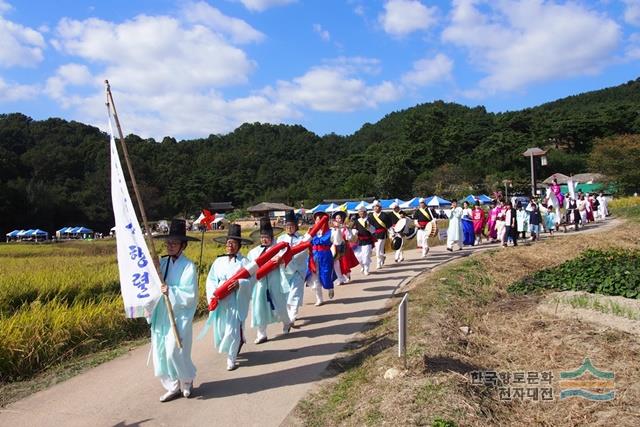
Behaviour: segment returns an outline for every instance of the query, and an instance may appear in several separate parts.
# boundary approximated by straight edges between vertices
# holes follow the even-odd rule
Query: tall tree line
[[[480,107],[471,108],[457,104],[438,101],[391,113],[375,124],[365,123],[354,135],[342,136],[334,134],[319,136],[298,125],[244,124],[229,134],[179,142],[171,136],[159,141],[129,135],[126,139],[149,217],[154,219],[193,214],[212,201],[231,201],[239,207],[266,200],[298,205],[302,200],[308,206],[326,198],[357,198],[367,196],[410,198],[415,195],[438,194],[447,197],[459,197],[469,193],[487,193],[502,187],[503,180],[508,179],[524,190],[529,176],[529,160],[521,155],[529,147],[538,146],[549,150],[549,165],[538,170],[539,177],[555,172],[573,174],[597,168],[598,162],[588,161],[594,145],[615,144],[617,135],[640,134],[640,83],[640,79],[619,86],[574,96],[525,110],[495,114]],[[38,122],[20,113],[0,115],[0,227],[4,233],[15,228],[36,227],[51,231],[65,225],[84,225],[106,232],[113,224],[109,187],[109,160],[108,137],[96,127],[54,118]]]

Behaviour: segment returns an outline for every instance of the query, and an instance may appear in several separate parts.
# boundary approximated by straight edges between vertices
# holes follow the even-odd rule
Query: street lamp
[[[546,151],[536,147],[532,148],[528,148],[522,155],[526,157],[530,157],[531,173],[531,188],[532,196],[535,197],[536,195],[536,183],[534,161],[534,157],[541,157],[541,165],[543,166],[547,165]]]
[[[504,178],[503,183],[505,187],[505,200],[508,200],[508,193],[507,184],[511,189],[512,185],[512,181],[510,180],[505,179]]]

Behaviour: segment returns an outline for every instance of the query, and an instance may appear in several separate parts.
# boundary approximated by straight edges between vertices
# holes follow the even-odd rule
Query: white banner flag
[[[109,116],[111,164],[111,192],[115,221],[117,248],[117,257],[121,287],[126,316],[130,318],[143,317],[149,317],[161,297],[161,281],[152,260],[131,201],[116,147],[111,120]]]
[[[577,183],[573,183],[575,182],[571,179],[570,178],[567,182],[567,185],[569,193],[571,198],[574,199],[576,198],[575,191],[575,187]]]

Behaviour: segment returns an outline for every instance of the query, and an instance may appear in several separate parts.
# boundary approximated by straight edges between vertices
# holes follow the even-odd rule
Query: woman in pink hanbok
[[[496,222],[499,209],[496,205],[496,202],[492,201],[490,205],[487,224],[488,231],[489,237],[494,242],[497,238]]]

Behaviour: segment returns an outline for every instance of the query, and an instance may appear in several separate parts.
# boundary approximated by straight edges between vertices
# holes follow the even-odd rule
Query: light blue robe
[[[255,285],[252,292],[251,307],[252,316],[251,327],[263,326],[280,321],[287,323],[289,322],[286,305],[289,289],[288,283],[281,280],[280,268],[276,268],[259,280],[255,280]],[[249,251],[247,256],[249,260],[254,261],[262,254],[265,248],[258,246]]]
[[[290,289],[288,297],[287,304],[291,306],[298,307],[302,306],[304,293],[306,272],[308,267],[308,260],[309,256],[308,249],[297,254],[289,263],[286,267],[281,263],[280,270],[282,283],[287,283]],[[292,237],[286,233],[278,237],[277,242],[287,242],[292,247],[302,241],[302,237],[295,233]]]
[[[242,325],[247,315],[252,285],[251,279],[241,279],[239,283],[239,287],[230,295],[219,301],[216,309],[209,313],[208,325],[212,325],[214,329],[214,344],[219,353],[226,353],[234,357],[236,356],[242,340]],[[231,277],[242,267],[246,266],[249,262],[247,258],[238,253],[236,258],[230,260],[228,256],[220,256],[215,260],[210,269],[206,282],[207,301],[210,301],[215,290]],[[205,326],[204,334],[209,326]]]
[[[516,213],[517,229],[518,232],[525,232],[528,230],[529,212],[523,209],[518,209]]]
[[[169,288],[169,295],[183,349],[178,349],[172,330],[166,306],[163,300],[159,301],[151,317],[151,331],[154,371],[155,375],[159,377],[166,377],[172,380],[192,381],[195,377],[196,369],[191,359],[192,337],[192,324],[197,304],[198,293],[197,284],[197,269],[192,261],[182,254],[174,261],[168,257],[163,257],[160,262],[160,273],[163,278],[167,271],[165,282]]]

